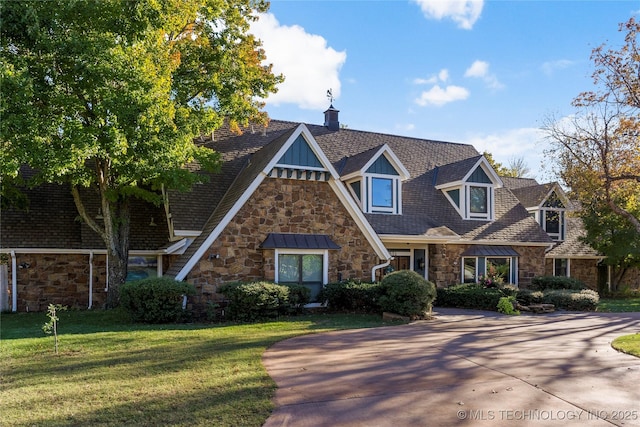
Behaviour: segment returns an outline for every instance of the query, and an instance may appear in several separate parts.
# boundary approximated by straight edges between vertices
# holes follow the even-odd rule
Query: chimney
[[[335,109],[331,103],[329,108],[324,112],[325,120],[324,126],[328,128],[328,129],[332,131],[336,131],[340,129],[340,125],[338,116],[339,110]]]

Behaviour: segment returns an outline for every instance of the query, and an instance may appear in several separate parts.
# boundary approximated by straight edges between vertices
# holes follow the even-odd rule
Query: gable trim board
[[[248,187],[233,204],[220,221],[195,251],[176,275],[174,279],[183,281],[189,273],[204,255],[208,249],[215,241],[239,211],[249,200],[260,185],[299,136],[302,135],[311,149],[318,158],[325,169],[329,172],[330,176],[327,182],[333,190],[359,227],[378,256],[382,260],[389,260],[391,256],[352,198],[348,195],[347,190],[340,182],[340,178],[337,172],[317,143],[305,124],[299,124],[293,132],[288,136],[286,141],[272,157],[263,169],[259,171]]]

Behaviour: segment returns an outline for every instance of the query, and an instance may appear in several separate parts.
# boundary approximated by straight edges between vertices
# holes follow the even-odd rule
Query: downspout
[[[376,278],[376,271],[380,269],[386,267],[390,265],[391,260],[393,260],[393,257],[383,263],[375,266],[372,269],[372,276],[371,281],[374,282],[375,282]]]
[[[89,291],[88,310],[92,309],[92,304],[93,282],[93,251],[90,251],[89,256]]]
[[[17,263],[15,251],[11,250],[12,268],[12,312],[17,312]]]

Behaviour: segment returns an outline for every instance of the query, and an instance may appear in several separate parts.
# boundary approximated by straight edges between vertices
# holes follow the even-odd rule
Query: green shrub
[[[432,304],[436,297],[436,292],[435,285],[427,280],[416,272],[408,270],[400,270],[387,275],[383,279],[380,284],[381,289],[380,306],[383,311],[391,312],[406,316],[420,316],[431,312]]]
[[[496,307],[498,312],[509,315],[519,315],[520,311],[515,309],[514,306],[516,299],[514,296],[506,296],[500,298]]]
[[[134,321],[146,323],[165,323],[185,320],[187,314],[183,308],[183,296],[195,295],[195,288],[191,284],[174,280],[169,278],[159,277],[161,278],[151,278],[124,283],[120,288],[120,303],[131,315]]]
[[[318,301],[327,302],[327,307],[333,310],[359,311],[362,312],[376,312],[380,311],[379,300],[381,293],[381,288],[379,283],[363,283],[355,281],[347,281],[327,284],[321,291],[318,297]]]
[[[437,288],[437,306],[474,309],[495,311],[498,303],[501,297],[505,296],[501,290],[497,288],[486,288],[479,284],[471,283],[473,284],[463,284],[455,285],[445,288]]]
[[[518,291],[516,298],[518,302],[519,302],[523,305],[540,304],[543,302],[544,297],[544,293],[541,291],[537,291],[529,289],[522,289]]]
[[[595,311],[599,302],[599,296],[597,292],[592,290],[582,290],[578,291],[574,290],[550,290],[544,293],[543,303],[554,304],[556,309],[561,309],[573,311]]]
[[[294,285],[282,285],[264,281],[247,283],[233,282],[222,285],[217,291],[228,299],[227,316],[233,320],[254,321],[266,318],[272,318],[301,311],[310,298],[310,290],[304,286]]]
[[[531,289],[540,291],[551,290],[580,290],[587,289],[587,286],[580,280],[573,278],[561,276],[539,276],[533,278],[531,284]]]
[[[311,291],[308,287],[300,285],[284,285],[289,288],[288,303],[284,308],[293,314],[300,314],[304,310],[304,306],[310,302],[311,296]]]

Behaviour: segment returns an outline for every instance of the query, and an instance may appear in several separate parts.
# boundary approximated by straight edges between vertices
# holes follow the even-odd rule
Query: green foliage
[[[67,307],[59,304],[48,304],[47,316],[49,317],[49,321],[45,323],[42,327],[43,331],[47,334],[54,334],[54,342],[55,354],[58,354],[58,340],[57,327],[59,319],[58,312],[67,310]]]
[[[9,185],[2,187],[2,204],[22,202],[13,184],[23,163],[37,172],[27,185],[50,182],[70,185],[79,214],[85,223],[102,238],[112,257],[109,298],[117,300],[117,288],[125,280],[130,210],[129,200],[135,197],[154,204],[162,203],[162,189],[186,190],[206,176],[196,170],[218,171],[222,157],[211,149],[193,143],[194,138],[213,132],[227,117],[236,128],[250,119],[266,121],[262,100],[275,90],[282,77],[273,74],[258,40],[248,32],[250,22],[257,19],[255,12],[267,11],[268,3],[258,0],[195,0],[139,1],[121,0],[83,1],[0,1],[0,118],[0,178]],[[100,197],[103,221],[99,222],[85,208],[85,188],[92,188]]]
[[[322,290],[318,298],[321,301],[326,301],[329,309],[339,311],[380,312],[379,299],[381,295],[381,288],[379,283],[365,283],[351,280],[346,282],[339,282],[327,284]]]
[[[310,298],[310,290],[306,287],[294,285],[294,286],[276,284],[271,282],[260,281],[247,283],[237,282],[227,283],[219,287],[218,292],[224,295],[228,301],[227,314],[230,319],[244,321],[255,321],[267,318],[273,318],[287,314],[299,313]]]
[[[473,283],[471,284],[463,284],[455,285],[445,288],[437,288],[437,297],[436,301],[438,306],[445,307],[467,308],[472,309],[495,311],[499,301],[504,295],[498,288],[486,288],[478,284]]]
[[[531,289],[543,291],[548,290],[578,290],[587,289],[587,286],[580,280],[573,278],[561,276],[537,276],[532,279],[531,284]]]
[[[435,285],[427,280],[416,272],[408,270],[401,270],[385,275],[380,284],[381,291],[380,306],[383,311],[391,312],[405,316],[422,316],[427,313],[431,313],[432,304],[436,297],[436,292]]]
[[[437,305],[443,307],[451,307],[494,311],[508,308],[505,301],[512,303],[518,300],[522,305],[541,304],[552,304],[558,309],[578,311],[592,311],[596,309],[599,299],[597,292],[586,289],[557,289],[547,288],[543,291],[530,289],[518,289],[512,286],[504,286],[500,288],[488,288],[475,284],[462,284],[438,289]]]
[[[506,297],[501,297],[498,302],[497,307],[496,306],[498,312],[508,315],[519,315],[520,311],[515,309],[514,306],[516,300],[515,296],[508,296]]]
[[[196,295],[195,288],[190,284],[162,277],[128,282],[122,285],[120,289],[120,299],[122,307],[129,312],[134,321],[146,323],[167,323],[185,320],[187,313],[182,309],[184,296]]]
[[[517,291],[517,299],[520,303],[524,305],[539,304],[543,303],[544,295],[543,291],[538,291],[530,289],[522,289]]]
[[[583,222],[586,233],[581,240],[608,257],[603,261],[608,265],[624,270],[631,267],[640,267],[640,232],[625,218],[613,212],[608,206],[594,205],[584,206],[579,215]],[[640,195],[628,195],[625,201],[618,201],[630,212],[640,219]],[[613,287],[616,288],[617,282],[614,277]]]
[[[593,290],[586,289],[581,291],[573,290],[551,290],[544,292],[543,303],[552,304],[558,309],[562,309],[572,311],[595,311],[599,302],[599,295]]]

